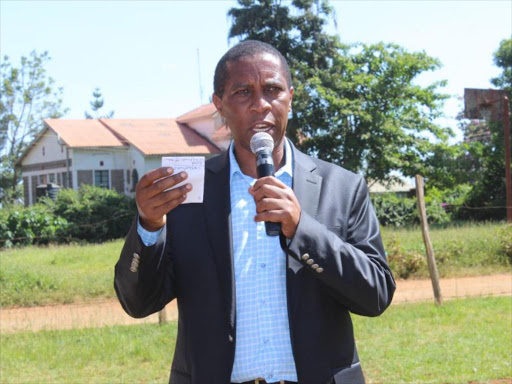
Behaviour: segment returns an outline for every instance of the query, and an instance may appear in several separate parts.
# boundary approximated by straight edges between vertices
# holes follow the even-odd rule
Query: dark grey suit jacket
[[[293,189],[302,208],[301,218],[296,233],[289,243],[281,237],[281,244],[287,256],[287,270],[286,279],[288,312],[293,354],[300,384],[365,383],[356,349],[350,312],[366,316],[378,316],[391,304],[395,283],[387,263],[379,231],[379,225],[370,202],[364,178],[339,167],[307,156],[293,147]],[[236,342],[236,311],[231,232],[228,152],[206,161],[204,203],[181,205],[168,214],[166,227],[155,246],[145,247],[137,234],[136,218],[131,228],[115,270],[115,290],[125,311],[133,317],[143,317],[160,310],[170,301],[177,297],[179,313],[177,342],[171,370],[170,383],[183,384],[225,384],[230,382]],[[315,271],[306,261],[306,256],[320,267]],[[140,257],[139,266],[133,269],[133,260]]]

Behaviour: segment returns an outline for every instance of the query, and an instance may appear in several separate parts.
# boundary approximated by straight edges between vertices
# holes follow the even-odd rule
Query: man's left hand
[[[254,218],[256,222],[268,221],[281,223],[281,230],[285,237],[291,239],[295,233],[300,219],[301,211],[300,205],[292,189],[287,186],[276,178],[272,176],[269,176],[258,179],[256,182],[249,190],[255,201],[257,214]]]

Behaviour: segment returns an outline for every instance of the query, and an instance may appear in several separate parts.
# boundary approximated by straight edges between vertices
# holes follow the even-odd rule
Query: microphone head
[[[265,132],[258,132],[252,136],[250,143],[251,150],[255,155],[259,152],[263,150],[268,150],[271,154],[274,148],[274,143],[273,139],[271,135]]]

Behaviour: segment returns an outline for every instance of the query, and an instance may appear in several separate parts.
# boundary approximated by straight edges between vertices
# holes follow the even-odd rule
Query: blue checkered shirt
[[[256,211],[254,199],[248,192],[249,186],[253,185],[256,180],[242,173],[234,155],[232,142],[230,149],[230,187],[233,251],[236,292],[236,309],[237,323],[235,357],[231,378],[232,382],[243,382],[262,377],[269,383],[282,380],[297,381],[297,375],[292,352],[287,309],[286,280],[286,256],[280,245],[279,238],[266,236],[264,222],[254,222]],[[287,186],[292,187],[292,171],[291,148],[285,140],[285,165],[276,173],[276,177]],[[138,232],[143,242],[148,246],[155,243],[160,232],[147,232],[138,224]]]

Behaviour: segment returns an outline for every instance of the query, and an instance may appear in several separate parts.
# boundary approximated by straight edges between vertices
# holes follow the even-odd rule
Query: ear
[[[292,102],[293,98],[294,88],[292,87],[291,86],[289,90],[290,98],[288,109],[288,112],[290,112],[292,107]]]
[[[223,113],[222,106],[222,102],[221,98],[214,93],[213,92],[212,99],[212,100],[217,110],[221,117],[225,117]]]

